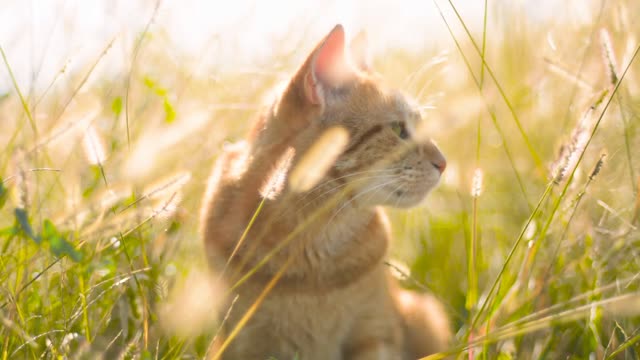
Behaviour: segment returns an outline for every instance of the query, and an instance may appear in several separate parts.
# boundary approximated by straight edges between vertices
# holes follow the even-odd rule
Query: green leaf
[[[53,224],[49,219],[45,219],[43,225],[42,235],[41,236],[44,241],[47,242],[52,238],[60,235],[59,233]]]
[[[506,352],[500,352],[498,355],[497,359],[500,360],[509,360],[513,359],[513,357],[510,353]]]
[[[82,253],[75,249],[75,247],[65,239],[65,236],[63,236],[49,219],[45,219],[43,224],[42,237],[44,241],[49,243],[51,252],[55,255],[59,257],[66,255],[70,257],[73,261],[78,262],[82,260]]]
[[[164,108],[166,116],[165,115],[165,120],[167,123],[171,123],[175,120],[176,116],[176,112],[173,106],[169,101],[167,97],[165,97],[164,100]]]
[[[144,350],[141,355],[142,355],[141,358],[143,360],[152,360],[154,358],[149,350]]]
[[[176,220],[172,221],[166,230],[166,233],[169,234],[173,234],[177,232],[181,227],[181,223],[178,221],[174,221]]]
[[[0,210],[4,205],[8,197],[8,192],[6,188],[4,186],[2,178],[0,176]]]
[[[132,206],[139,200],[134,191],[130,195],[122,200],[122,207],[125,208]]]
[[[17,223],[24,234],[36,242],[36,244],[41,244],[41,238],[35,235],[29,220],[28,215],[25,209],[20,208],[16,208],[14,211]]]
[[[82,253],[80,252],[70,243],[62,236],[56,236],[48,240],[50,244],[50,249],[53,254],[59,257],[66,255],[70,257],[74,261],[79,263],[82,259]]]
[[[102,184],[101,179],[102,181],[102,175],[101,171],[100,166],[96,165],[91,165],[89,168],[91,172],[92,177],[86,177],[88,184],[81,195],[85,198],[87,198],[94,193],[95,190]]]
[[[157,86],[154,90],[156,94],[157,95],[161,97],[166,97],[168,91],[164,88]]]
[[[149,76],[145,76],[143,79],[143,81],[144,85],[150,89],[154,89],[156,86],[156,85],[153,79],[152,80]]]
[[[118,116],[121,114],[123,107],[123,102],[121,97],[116,97],[113,101],[111,107],[112,110],[115,115]]]
[[[8,227],[0,229],[0,238],[4,238],[3,237],[7,238],[15,235],[18,233],[19,229],[18,230],[15,226],[12,226]]]

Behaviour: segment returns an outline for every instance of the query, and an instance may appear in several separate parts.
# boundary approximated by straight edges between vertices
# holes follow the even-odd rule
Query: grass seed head
[[[619,79],[617,70],[618,68],[611,40],[610,33],[604,28],[600,30],[600,41],[602,58],[606,73],[608,74],[610,85],[615,86],[618,82]]]
[[[275,199],[283,189],[286,182],[287,175],[289,171],[295,152],[293,148],[289,148],[282,156],[261,188],[260,191],[261,196],[268,199]]]
[[[479,197],[482,193],[483,187],[483,173],[482,169],[478,168],[474,171],[474,175],[472,180],[471,195],[471,196],[475,198]]]
[[[591,181],[599,174],[604,164],[604,160],[606,156],[606,155],[604,152],[600,157],[590,175],[589,178]]]

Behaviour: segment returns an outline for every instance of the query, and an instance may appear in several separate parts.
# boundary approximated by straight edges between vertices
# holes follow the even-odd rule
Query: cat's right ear
[[[368,39],[367,33],[362,29],[351,41],[349,46],[350,50],[351,58],[353,64],[360,70],[366,72],[372,72],[371,61],[371,56],[369,52],[369,48]]]
[[[339,85],[348,70],[345,54],[345,34],[342,25],[337,24],[333,29],[314,50],[307,61],[307,65],[304,70],[303,79],[304,94],[307,101],[314,105],[324,106],[331,90]]]

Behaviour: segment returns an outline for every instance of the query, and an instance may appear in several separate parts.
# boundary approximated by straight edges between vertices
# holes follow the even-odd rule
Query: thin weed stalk
[[[131,79],[132,79],[136,69],[137,57],[142,47],[142,45],[148,32],[158,13],[162,0],[157,0],[151,15],[137,41],[132,54],[130,69],[126,80],[125,89],[125,121],[127,141],[127,146],[131,148],[130,123],[130,99]]]
[[[606,357],[606,360],[614,359],[620,354],[635,344],[639,342],[640,342],[640,334],[638,334],[634,336],[630,338],[629,338],[617,348],[610,354]]]
[[[488,306],[492,296],[497,289],[498,285],[506,271],[507,268],[515,254],[515,253],[523,239],[528,228],[539,211],[542,204],[550,194],[553,187],[554,183],[550,181],[530,216],[526,221],[508,254],[498,274],[492,284],[480,308],[473,318],[471,325],[465,332],[464,340],[469,338],[470,330],[476,327],[482,314]]]
[[[632,225],[637,223],[640,218],[640,180],[640,176],[639,176],[637,181],[637,185],[636,189],[639,189],[639,190],[636,191],[636,199],[633,213],[631,222],[630,222]]]
[[[608,2],[605,0],[601,0],[596,20],[594,23],[588,38],[589,42],[582,55],[575,76],[578,80],[584,69],[587,64],[587,60],[590,48],[593,44],[593,40],[596,35],[604,13],[605,5]],[[562,128],[563,132],[566,129],[571,119],[571,111],[572,105],[578,93],[579,83],[574,81],[569,98],[569,102],[564,116],[564,120]]]
[[[627,65],[618,82],[613,89],[604,102],[604,106],[593,127],[588,137],[584,146],[579,150],[579,154],[574,166],[572,168],[560,194],[553,204],[551,211],[545,223],[540,232],[540,237],[530,248],[525,260],[526,262],[521,273],[523,277],[527,277],[534,264],[536,255],[542,243],[542,241],[551,225],[560,206],[568,191],[569,187],[573,181],[576,172],[583,159],[585,154],[597,131],[606,113],[629,69],[640,51],[640,46],[638,46],[632,57]],[[591,106],[589,113],[595,110],[601,104],[599,99],[595,104]]]
[[[257,208],[254,212],[249,222],[245,228],[240,238],[236,244],[229,257],[226,261],[224,266],[219,275],[219,281],[224,276],[231,262],[235,256],[237,252],[244,242],[249,232],[257,218],[263,207],[268,197],[263,197],[259,204]]]
[[[476,42],[452,1],[448,0],[451,7],[454,11],[460,23],[463,27],[474,48],[480,57],[483,65],[491,78],[508,108],[529,151],[533,159],[536,166],[541,173],[545,173],[544,167],[539,156],[533,147],[527,135],[522,126],[518,116],[516,113],[514,108],[490,67],[486,62],[483,51],[478,46]],[[442,15],[439,6],[438,9]]]
[[[527,192],[519,172],[515,165],[515,161],[507,142],[506,137],[504,132],[498,123],[495,111],[488,103],[482,91],[482,84],[478,78],[475,75],[469,61],[461,47],[452,30],[441,9],[435,0],[434,3],[437,8],[442,19],[451,37],[455,44],[458,51],[462,58],[464,63],[476,86],[482,98],[486,108],[491,118],[494,127],[498,132],[503,145],[503,148],[508,159],[515,176],[521,192],[530,210],[533,208],[528,198]],[[480,132],[478,130],[477,137],[480,137]],[[486,66],[486,64],[483,60],[482,66]],[[478,147],[481,142],[478,141]]]
[[[573,221],[575,216],[584,196],[587,192],[591,184],[595,178],[599,173],[604,163],[604,159],[606,155],[603,153],[598,161],[595,166],[587,180],[582,190],[576,197],[572,210],[560,236],[552,256],[552,260],[544,273],[543,278],[547,278],[555,264],[555,260],[563,242]]]
[[[109,42],[95,60],[90,66],[89,69],[82,78],[76,87],[75,87],[67,101],[63,104],[62,108],[59,113],[55,118],[56,122],[60,119],[73,100],[87,82],[89,78],[96,68],[112,47],[117,37],[113,37]]]
[[[466,253],[468,257],[468,272],[469,286],[466,305],[468,311],[472,313],[478,297],[478,270],[477,266],[478,242],[479,225],[478,216],[478,205],[479,199],[482,189],[482,173],[480,169],[480,154],[482,134],[481,120],[481,116],[478,116],[476,134],[476,167],[477,169],[472,182],[472,230],[470,242],[467,246]],[[486,42],[488,10],[488,1],[485,0],[484,5],[483,20],[482,43],[481,58],[484,59],[486,51]],[[483,60],[480,67],[479,91],[483,92],[485,71],[485,63]],[[473,332],[473,328],[469,328],[469,333]],[[486,350],[482,354],[486,354]]]
[[[619,80],[618,67],[609,32],[604,27],[600,32],[600,41],[603,65],[609,76],[610,82],[610,86],[615,86]],[[626,115],[626,112],[622,105],[622,96],[619,92],[615,97],[623,127],[623,131],[627,164],[631,185],[631,189],[635,191],[635,177],[632,159],[630,125]]]
[[[250,319],[255,313],[260,305],[269,293],[272,290],[288,268],[291,262],[292,257],[289,257],[287,261],[283,264],[279,270],[266,285],[253,304],[246,312],[229,334],[220,347],[217,353],[213,355],[212,360],[219,360],[224,351]]]
[[[89,343],[92,342],[91,331],[89,323],[89,319],[87,302],[86,297],[86,292],[84,280],[84,276],[80,275],[78,279],[79,283],[80,296],[82,309],[83,319],[83,326],[86,338]]]
[[[579,303],[584,302],[588,304],[589,300],[595,297],[599,297],[616,290],[621,286],[626,287],[632,284],[637,283],[638,279],[634,277],[630,277],[610,284],[599,287],[576,296],[565,302],[556,304],[515,320],[502,326],[502,328],[506,328],[511,327],[516,328],[535,320],[547,317],[557,311],[560,312],[564,311],[569,308],[573,308],[577,307]]]
[[[11,66],[9,63],[4,50],[2,46],[0,46],[0,55],[1,55],[12,82],[14,89],[18,95],[24,112],[28,119],[30,124],[36,140],[37,140],[38,134],[37,126],[33,117],[26,99],[25,98],[22,93],[16,79]]]
[[[469,281],[466,306],[468,311],[473,311],[473,306],[477,303],[478,291],[478,280],[477,257],[478,227],[479,229],[478,216],[478,203],[482,190],[482,172],[480,169],[476,169],[472,182],[471,197],[472,195],[472,214],[471,235],[466,245],[468,280]]]
[[[624,137],[627,166],[629,173],[629,178],[631,185],[630,189],[633,191],[637,191],[639,189],[636,187],[635,178],[636,180],[635,171],[633,165],[632,157],[631,131],[630,124],[625,111],[623,109],[621,97],[617,93],[616,99],[620,113],[620,115],[623,126]]]
[[[499,328],[485,335],[479,337],[463,345],[460,345],[444,352],[423,357],[421,360],[439,360],[471,349],[479,346],[513,338],[548,328],[553,325],[576,321],[589,316],[595,307],[615,310],[615,307],[622,303],[630,301],[637,301],[640,295],[636,293],[628,293],[606,299],[600,300],[557,313],[520,324],[517,326],[508,326]]]

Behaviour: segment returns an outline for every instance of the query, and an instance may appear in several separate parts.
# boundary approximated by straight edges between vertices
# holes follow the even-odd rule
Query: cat
[[[366,35],[356,36],[347,49],[343,26],[337,25],[315,48],[271,107],[260,116],[244,141],[228,147],[218,159],[209,181],[201,212],[201,229],[209,264],[230,286],[243,279],[232,291],[237,296],[226,318],[223,335],[216,343],[213,353],[223,350],[221,359],[413,359],[446,349],[452,336],[448,319],[440,303],[430,294],[419,295],[399,289],[384,262],[390,237],[389,223],[381,206],[409,207],[419,203],[438,182],[446,166],[445,158],[431,139],[418,140],[416,129],[421,121],[421,114],[399,91],[386,87],[371,67],[366,54]],[[303,174],[316,171],[313,163],[305,165],[305,157],[321,137],[334,130],[346,135],[343,149],[331,136],[321,154],[339,150],[319,179],[308,187],[294,186],[294,173],[298,167]],[[230,336],[247,311],[255,311],[249,319],[226,345],[224,336]]]

